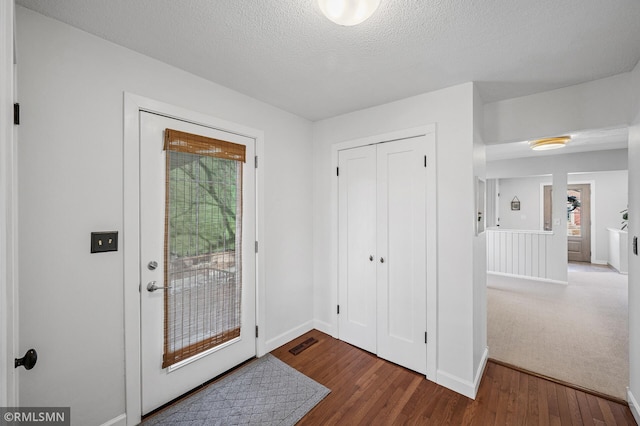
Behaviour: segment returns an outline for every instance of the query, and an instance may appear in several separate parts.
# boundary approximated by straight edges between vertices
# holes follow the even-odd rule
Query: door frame
[[[124,310],[125,378],[125,412],[127,425],[138,425],[141,421],[142,404],[141,355],[140,344],[141,340],[140,277],[140,227],[139,223],[140,181],[139,177],[140,143],[140,133],[139,112],[143,111],[159,114],[172,118],[245,136],[256,140],[255,152],[258,157],[264,158],[264,132],[259,130],[173,105],[125,92],[123,96],[124,127],[123,142],[123,233],[122,243],[124,256],[123,272]],[[256,325],[264,328],[265,318],[264,258],[256,253]],[[256,170],[256,240],[264,243],[264,193],[263,189],[264,175],[264,161]],[[260,357],[266,353],[265,333],[261,333],[256,340],[256,355]]]
[[[18,229],[17,200],[17,173],[18,169],[17,152],[17,126],[13,124],[13,104],[16,99],[16,63],[15,40],[15,1],[5,1],[0,4],[0,79],[0,246],[0,325],[0,379],[0,406],[19,406],[18,382],[16,371],[13,367],[13,360],[18,354],[18,320],[17,233]]]
[[[410,128],[382,134],[336,143],[331,146],[332,164],[338,168],[338,153],[342,150],[398,140],[424,136],[427,136],[427,189],[426,254],[427,280],[426,284],[427,302],[427,323],[425,327],[428,334],[427,357],[426,363],[427,369],[426,378],[435,382],[437,371],[437,306],[437,211],[435,207],[437,202],[436,145],[436,124],[430,124],[422,126]],[[331,294],[332,307],[338,305],[339,284],[338,275],[338,248],[339,244],[338,233],[338,177],[336,173],[332,173],[331,192],[331,275],[332,279]],[[334,310],[333,324],[331,334],[334,338],[338,338],[338,323],[337,310]]]

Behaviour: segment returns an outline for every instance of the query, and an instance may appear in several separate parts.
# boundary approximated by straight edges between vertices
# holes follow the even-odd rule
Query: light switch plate
[[[91,253],[97,253],[113,251],[117,251],[118,241],[118,231],[110,231],[106,232],[91,232]]]

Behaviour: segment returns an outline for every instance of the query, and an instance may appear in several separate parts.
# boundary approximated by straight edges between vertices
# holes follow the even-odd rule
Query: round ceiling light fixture
[[[330,20],[339,25],[346,26],[353,26],[361,23],[370,17],[378,8],[381,0],[318,0],[318,4],[323,14]]]
[[[545,138],[531,141],[529,143],[530,148],[537,151],[546,150],[556,149],[564,147],[571,140],[571,136],[562,136],[558,137]]]

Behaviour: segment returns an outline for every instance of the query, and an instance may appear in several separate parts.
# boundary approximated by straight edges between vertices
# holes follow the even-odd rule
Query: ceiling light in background
[[[376,10],[380,4],[380,0],[318,0],[318,4],[323,14],[329,19],[338,25],[347,26],[351,26],[359,24],[369,18]]]
[[[530,148],[533,150],[548,150],[560,148],[564,147],[571,139],[570,135],[557,137],[547,138],[531,141],[529,143]]]

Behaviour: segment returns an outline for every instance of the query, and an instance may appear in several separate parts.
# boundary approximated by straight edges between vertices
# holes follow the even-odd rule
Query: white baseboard
[[[604,260],[592,260],[591,262],[592,264],[603,265],[607,265],[608,263],[608,261]]]
[[[636,422],[636,423],[640,424],[640,406],[638,402],[629,388],[627,388],[627,397],[630,409]]]
[[[101,426],[126,426],[126,418],[127,420],[126,414],[122,414],[102,424]]]
[[[476,372],[475,377],[473,382],[463,379],[440,370],[437,371],[437,378],[436,383],[447,388],[452,390],[469,398],[475,399],[481,382],[482,377],[488,358],[488,348],[485,348],[481,361]]]
[[[488,347],[485,347],[483,354],[474,379],[474,395],[473,400],[477,394],[483,375],[488,359]]]
[[[330,335],[335,338],[337,338],[337,332],[336,334],[335,328],[332,324],[322,321],[318,320],[314,320],[314,328],[326,334]]]
[[[462,379],[440,370],[438,370],[436,383],[447,388],[465,396],[474,400],[475,396],[475,385],[470,381]]]
[[[314,322],[315,321],[311,320],[304,323],[299,326],[285,332],[265,342],[266,352],[269,352],[285,344],[307,332],[313,329]]]
[[[617,272],[623,275],[628,275],[628,271],[622,271],[617,268],[613,265],[609,263],[606,264],[609,266]]]
[[[516,278],[525,279],[535,281],[550,283],[564,285],[568,285],[568,281],[562,281],[536,277],[521,275],[505,273],[489,271],[487,271],[487,275],[493,275],[509,277]]]

